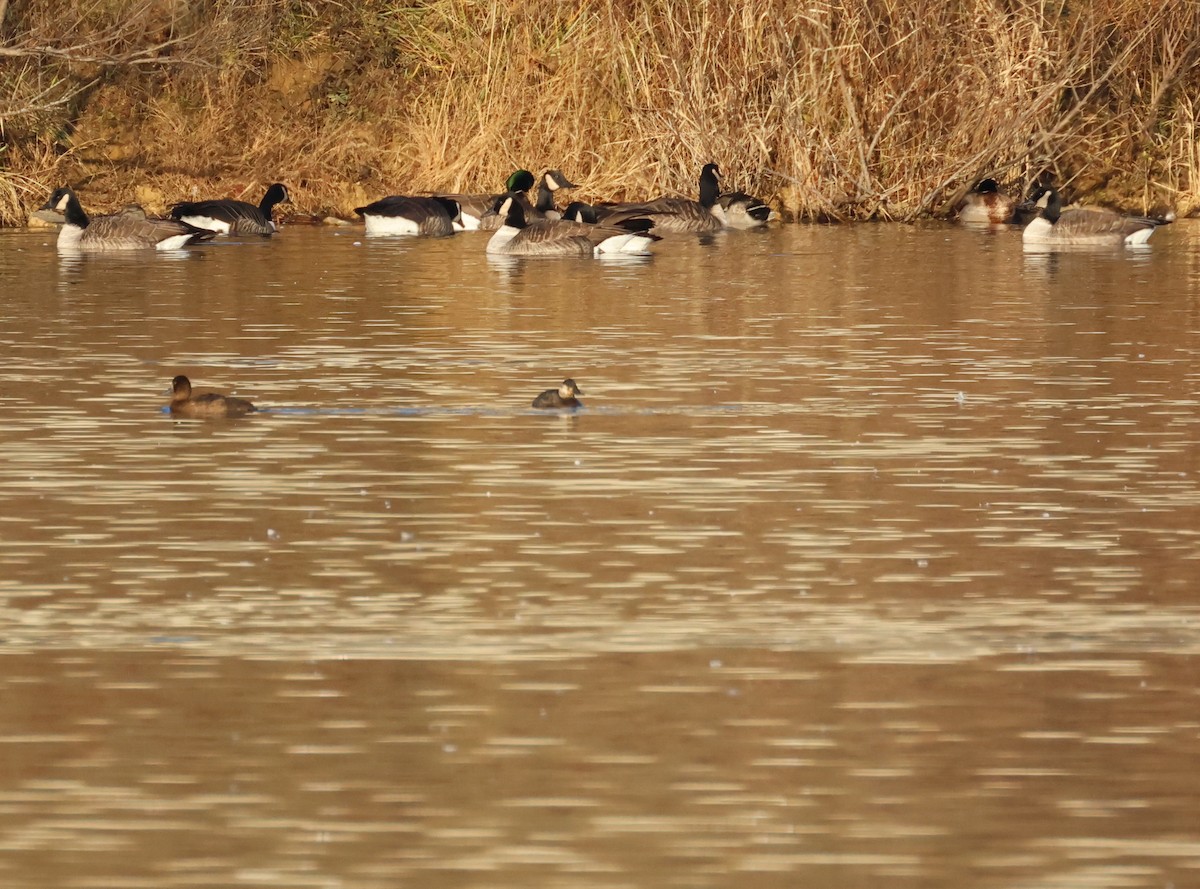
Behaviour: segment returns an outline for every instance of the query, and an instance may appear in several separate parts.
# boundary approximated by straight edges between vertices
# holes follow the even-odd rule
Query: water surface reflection
[[[1200,496],[1196,467],[1198,229],[1186,222],[1161,232],[1148,252],[1024,254],[1019,236],[939,227],[800,227],[661,244],[648,262],[486,261],[480,238],[365,240],[360,231],[289,229],[269,241],[213,243],[176,257],[57,257],[47,234],[0,233],[4,309],[0,486],[0,676],[7,778],[0,785],[0,880],[6,886],[504,886],[759,885],[1188,886],[1200,847],[1193,823]],[[268,409],[238,422],[179,421],[162,412],[174,373]],[[584,410],[568,415],[529,410],[531,396],[570,375],[587,393]]]

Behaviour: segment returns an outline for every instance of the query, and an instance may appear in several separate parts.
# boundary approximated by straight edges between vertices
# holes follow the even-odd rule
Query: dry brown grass
[[[171,39],[170,62],[91,63],[32,56],[5,62],[0,84],[25,83],[8,107],[0,178],[14,194],[36,198],[63,179],[86,186],[99,206],[136,196],[153,207],[194,193],[258,196],[269,181],[287,181],[301,210],[347,213],[358,202],[390,192],[496,188],[513,168],[559,166],[583,186],[584,196],[621,198],[693,189],[700,164],[717,159],[731,184],[765,195],[800,218],[909,219],[945,211],[977,179],[989,174],[1015,186],[1048,168],[1073,190],[1138,210],[1200,207],[1200,163],[1196,146],[1200,88],[1200,5],[1191,0],[1096,0],[1088,4],[1051,0],[809,0],[720,0],[671,4],[650,0],[456,0],[349,2],[218,1],[198,20],[189,5],[171,0],[137,0],[138,17],[110,21],[112,3],[77,7],[95,41],[120,32],[112,51],[129,55]],[[13,1],[6,45],[53,44],[55,6]],[[37,113],[11,114],[35,88],[84,91]],[[0,216],[17,218],[0,185]]]

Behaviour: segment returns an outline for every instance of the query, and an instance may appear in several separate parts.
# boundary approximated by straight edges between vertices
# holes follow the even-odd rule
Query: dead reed
[[[0,218],[10,223],[24,218],[16,203],[37,200],[59,180],[88,185],[98,206],[135,197],[153,207],[190,194],[255,194],[276,178],[290,183],[301,209],[345,214],[354,204],[387,192],[497,187],[515,167],[561,166],[593,198],[693,191],[700,164],[717,159],[731,184],[764,195],[800,219],[910,219],[943,212],[976,180],[989,174],[1015,186],[1050,168],[1071,191],[1137,210],[1199,208],[1200,5],[1191,0],[1094,0],[1088,4],[1058,0],[815,0],[799,5],[782,0],[585,0],[571,5],[551,0],[387,0],[350,4],[294,0],[222,0],[198,10],[180,0],[134,0],[135,16],[115,17],[112,5],[14,0],[0,34],[0,109]],[[57,26],[75,8],[73,32]]]

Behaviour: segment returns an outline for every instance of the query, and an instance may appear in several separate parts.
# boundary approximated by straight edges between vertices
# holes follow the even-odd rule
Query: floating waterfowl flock
[[[641,202],[572,202],[560,211],[556,201],[558,192],[577,188],[559,169],[546,170],[539,178],[524,169],[509,175],[503,191],[490,194],[389,195],[354,210],[363,219],[367,235],[444,237],[471,230],[492,231],[484,249],[488,255],[524,257],[559,256],[591,257],[607,254],[645,255],[666,234],[711,234],[726,229],[750,229],[765,226],[773,214],[766,202],[740,191],[721,192],[719,166],[709,162],[700,171],[697,199],[667,196]],[[273,183],[258,205],[228,198],[175,203],[168,218],[149,217],[140,206],[130,205],[113,214],[88,216],[71,187],[58,188],[40,210],[61,215],[62,223],[56,246],[65,253],[140,250],[172,251],[222,235],[270,236],[277,231],[273,208],[291,198],[285,184]],[[1037,179],[1022,202],[1003,192],[994,178],[981,179],[965,196],[957,215],[959,223],[997,228],[1021,227],[1023,244],[1032,249],[1140,246],[1172,218],[1126,216],[1097,206],[1064,209],[1060,193],[1045,177]],[[259,410],[249,400],[214,393],[194,394],[188,377],[174,377],[169,411],[173,416],[206,419],[237,417]],[[582,392],[570,377],[557,388],[544,391],[533,400],[532,408],[578,410]]]
[[[539,177],[524,169],[512,172],[500,193],[388,195],[355,209],[369,235],[443,237],[465,231],[481,230],[504,234],[487,240],[486,253],[525,256],[588,256],[610,252],[643,253],[664,234],[711,234],[727,229],[760,229],[773,217],[769,204],[740,190],[721,192],[719,165],[708,162],[700,171],[697,198],[665,196],[643,201],[586,203],[574,200],[563,210],[556,205],[559,192],[576,188],[560,169],[548,169]],[[88,216],[71,188],[57,189],[41,210],[62,215],[58,246],[62,251],[173,250],[220,235],[273,235],[278,229],[273,209],[291,198],[283,182],[270,185],[258,205],[228,198],[175,202],[167,219],[150,217],[135,205],[113,214]],[[1035,246],[1139,246],[1171,218],[1125,216],[1103,208],[1064,208],[1060,194],[1043,176],[1033,183],[1025,200],[1019,201],[1002,190],[995,178],[983,178],[965,194],[957,213],[958,221],[967,225],[1023,228],[1023,242]],[[621,248],[607,244],[615,229],[624,234]],[[577,226],[598,226],[603,231],[585,232]],[[566,221],[575,227],[541,225]]]

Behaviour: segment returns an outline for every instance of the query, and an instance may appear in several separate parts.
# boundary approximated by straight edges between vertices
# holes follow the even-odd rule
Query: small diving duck
[[[172,397],[170,405],[171,414],[178,417],[193,418],[220,418],[240,416],[258,411],[255,405],[244,399],[216,393],[206,393],[193,395],[191,382],[187,376],[179,375],[172,380]]]
[[[556,389],[548,389],[539,394],[532,402],[532,407],[539,409],[577,409],[583,405],[576,397],[583,394],[573,379],[568,378]]]

